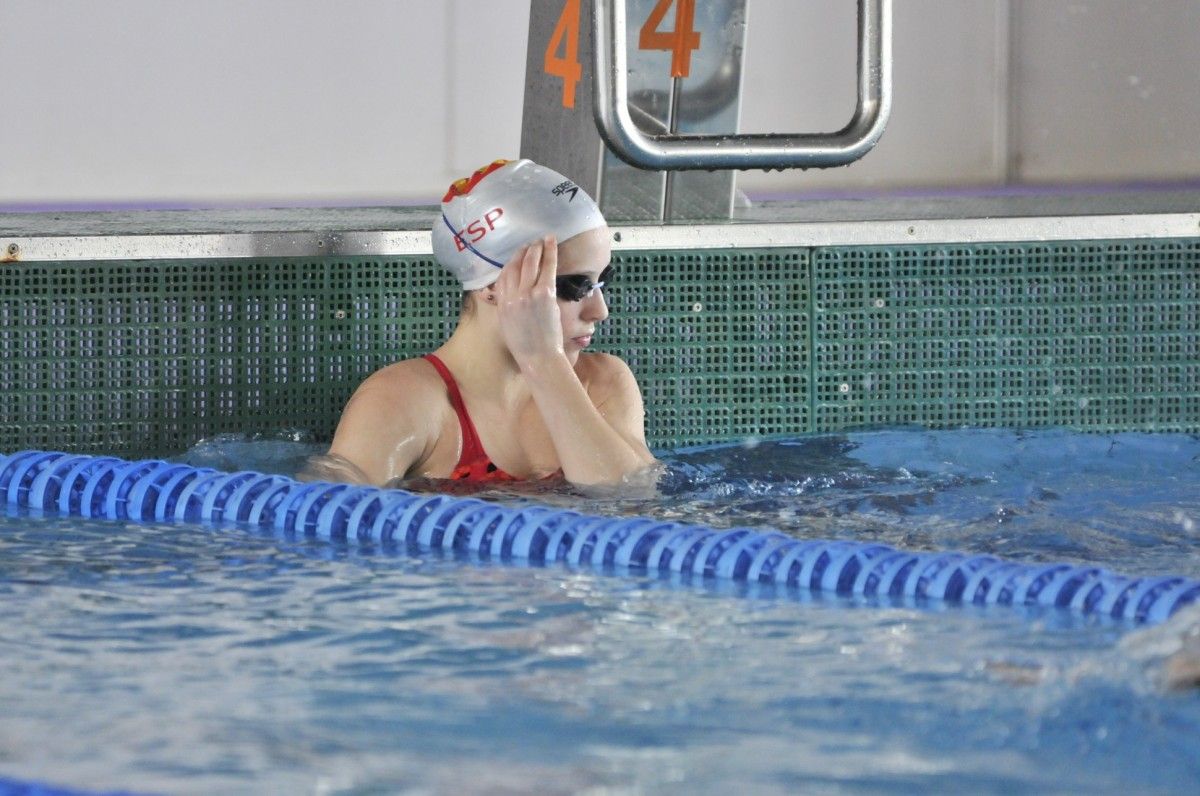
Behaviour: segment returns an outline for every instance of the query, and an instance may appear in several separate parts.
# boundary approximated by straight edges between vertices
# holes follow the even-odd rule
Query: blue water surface
[[[1166,686],[1171,660],[1200,646],[1200,610],[1185,611],[1163,626],[1146,630],[1051,610],[876,604],[819,595],[759,592],[731,584],[464,561],[224,526],[149,525],[30,516],[11,511],[0,520],[0,776],[80,788],[181,793],[491,793],[666,792],[671,793],[1188,792],[1200,785],[1200,692]],[[986,552],[1020,560],[1095,563],[1126,574],[1200,574],[1200,441],[1188,435],[1084,435],[1061,431],[888,431],[695,449],[672,453],[658,494],[583,494],[568,487],[492,493],[497,500],[547,502],[591,513],[649,514],[719,527],[771,526],[798,537],[873,540],[907,548]],[[289,440],[224,437],[203,442],[179,458],[199,465],[293,473],[316,447]]]

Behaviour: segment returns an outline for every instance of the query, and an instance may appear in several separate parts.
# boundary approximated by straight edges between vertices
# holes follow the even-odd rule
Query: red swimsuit
[[[422,357],[433,365],[447,386],[450,402],[458,417],[462,432],[462,451],[458,462],[450,476],[451,479],[485,482],[522,480],[505,472],[496,466],[484,450],[474,425],[467,412],[461,394],[453,377],[449,370],[439,358],[432,354],[428,354]]]

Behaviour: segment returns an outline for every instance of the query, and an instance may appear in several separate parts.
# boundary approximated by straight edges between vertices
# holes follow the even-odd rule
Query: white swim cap
[[[462,282],[465,290],[475,290],[492,284],[500,275],[500,270],[517,250],[547,234],[554,234],[561,243],[581,233],[604,226],[606,222],[594,200],[575,183],[557,172],[526,159],[515,161],[499,160],[452,184],[441,202],[442,214],[432,229],[432,248],[436,259]]]

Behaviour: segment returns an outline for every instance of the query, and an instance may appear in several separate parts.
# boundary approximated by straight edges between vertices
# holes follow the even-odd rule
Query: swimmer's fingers
[[[555,235],[546,235],[541,241],[543,249],[540,272],[536,283],[537,287],[553,293],[557,274],[557,258],[558,250]]]
[[[556,256],[546,251],[546,241],[538,240],[528,246],[519,258],[515,257],[506,264],[497,292],[500,333],[509,352],[521,367],[536,359],[563,353],[562,326],[553,286]]]
[[[494,284],[496,290],[500,297],[515,293],[520,280],[521,268],[529,247],[525,246],[516,251],[501,270],[500,276]]]
[[[522,297],[531,295],[534,287],[537,282],[543,259],[543,242],[539,240],[529,245],[521,265],[519,280],[519,293]]]

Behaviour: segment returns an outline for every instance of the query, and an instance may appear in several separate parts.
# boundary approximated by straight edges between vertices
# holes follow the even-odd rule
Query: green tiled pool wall
[[[647,408],[647,435],[653,445],[668,446],[760,436],[801,434],[811,429],[810,396],[811,389],[809,252],[769,249],[740,251],[626,254],[614,258],[619,270],[608,295],[611,317],[601,328],[597,347],[623,356],[638,377]]]
[[[1200,427],[1200,240],[893,248],[824,248],[813,255],[814,378],[813,423],[819,429],[910,424],[932,427],[983,426],[1025,427],[1062,426],[1102,431],[1127,429],[1193,431]]]
[[[184,449],[198,440],[222,432],[267,432],[293,428],[327,438],[348,395],[365,375],[410,350],[436,345],[453,327],[460,300],[432,262],[403,263],[365,260],[237,260],[25,264],[0,270],[0,450],[31,447],[129,454],[156,454]]]
[[[878,426],[1064,426],[1095,430],[1200,430],[1200,240],[1136,241],[622,253],[614,258],[620,270],[608,294],[613,315],[601,328],[596,347],[622,355],[637,374],[647,402],[647,435],[656,447]],[[220,432],[265,433],[295,430],[328,440],[344,402],[363,377],[388,362],[432,350],[453,330],[461,297],[454,282],[427,257],[8,264],[0,267],[0,450],[35,447],[131,455],[169,454]]]

